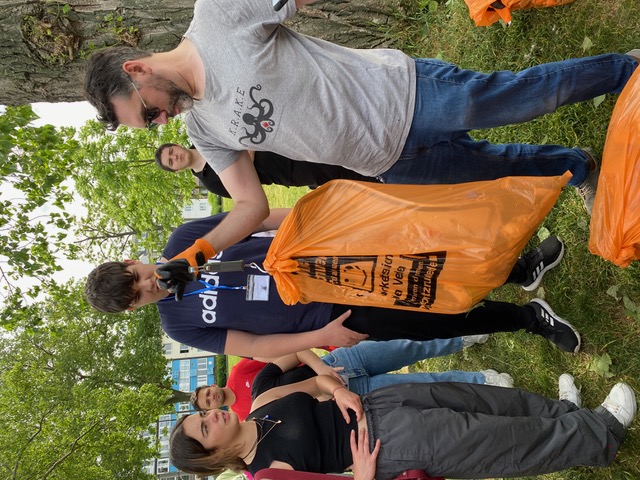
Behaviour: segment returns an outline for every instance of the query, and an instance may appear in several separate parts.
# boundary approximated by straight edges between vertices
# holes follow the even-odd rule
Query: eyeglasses
[[[133,87],[140,99],[145,111],[144,113],[146,128],[151,130],[155,128],[160,124],[152,122],[160,113],[160,109],[156,107],[149,109],[146,104],[141,95],[134,82],[131,81]]]

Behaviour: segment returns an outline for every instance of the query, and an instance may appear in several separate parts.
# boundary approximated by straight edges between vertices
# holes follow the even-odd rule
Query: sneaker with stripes
[[[536,248],[524,254],[518,261],[526,264],[527,277],[525,281],[518,284],[526,291],[533,291],[539,286],[545,273],[559,264],[563,257],[564,253],[564,245],[561,239],[556,236],[551,236],[546,239]]]
[[[527,332],[540,335],[557,345],[561,349],[568,352],[577,353],[581,345],[581,339],[579,334],[571,324],[556,314],[544,300],[537,298],[525,305],[532,308],[535,312],[536,320],[532,326],[527,329]]]

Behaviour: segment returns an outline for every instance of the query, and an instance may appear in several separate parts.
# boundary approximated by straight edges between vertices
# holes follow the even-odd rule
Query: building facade
[[[173,388],[185,392],[192,392],[197,386],[215,384],[215,357],[212,353],[182,344],[164,336],[163,341],[163,348],[167,363],[167,367],[173,380]],[[186,399],[175,404],[173,412],[159,417],[149,436],[155,436],[160,446],[160,454],[158,458],[149,460],[145,466],[147,473],[155,474],[158,479],[169,480],[194,480],[195,476],[182,473],[171,464],[169,457],[169,434],[172,428],[180,417],[192,412],[190,402]]]

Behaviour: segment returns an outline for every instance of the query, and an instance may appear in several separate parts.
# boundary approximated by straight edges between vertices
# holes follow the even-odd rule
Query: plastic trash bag
[[[514,10],[543,7],[548,7],[566,4],[573,2],[575,0],[478,0],[465,0],[469,10],[470,16],[474,21],[477,26],[488,26],[502,19],[505,23],[510,24],[512,19],[510,12]]]
[[[637,69],[630,79],[617,100],[609,126],[605,144],[601,169],[591,218],[589,248],[592,253],[600,256],[622,267],[627,267],[632,261],[640,258],[640,69]]]
[[[267,254],[264,267],[274,277],[279,294],[286,304],[305,303],[313,301],[448,313],[459,313],[469,309],[506,280],[516,260],[541,221],[552,207],[571,174],[555,177],[509,177],[497,180],[450,185],[389,185],[339,180],[330,182],[301,198],[281,226]]]

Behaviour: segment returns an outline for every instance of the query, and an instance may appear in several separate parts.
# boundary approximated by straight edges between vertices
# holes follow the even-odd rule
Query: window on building
[[[180,372],[185,375],[188,376],[190,369],[190,359],[181,359],[179,362]]]
[[[164,438],[160,443],[160,456],[163,457],[168,457],[170,449],[169,446],[169,441],[167,437],[166,441]]]
[[[200,211],[206,211],[208,207],[208,205],[206,203],[202,202],[200,204]]]
[[[190,379],[188,378],[180,378],[178,382],[178,389],[184,392],[188,392],[191,390],[191,386]]]
[[[188,346],[184,344],[180,344],[180,353],[188,353],[190,349],[189,346]]]
[[[172,344],[170,343],[167,343],[163,344],[163,354],[166,355],[170,355],[172,352]]]
[[[208,366],[208,362],[207,358],[197,358],[197,386],[208,384],[208,372],[209,374]]]
[[[185,205],[185,209],[184,207],[185,212],[191,212],[192,210],[192,205]]]
[[[169,470],[169,459],[167,458],[161,458],[157,460],[157,473],[167,473]]]
[[[179,367],[179,371],[178,388],[182,391],[187,392],[191,390],[190,385],[191,384],[190,379],[190,360],[186,359],[187,360],[180,360]]]
[[[197,361],[197,375],[206,375],[208,372],[208,362],[207,358],[198,358]]]

